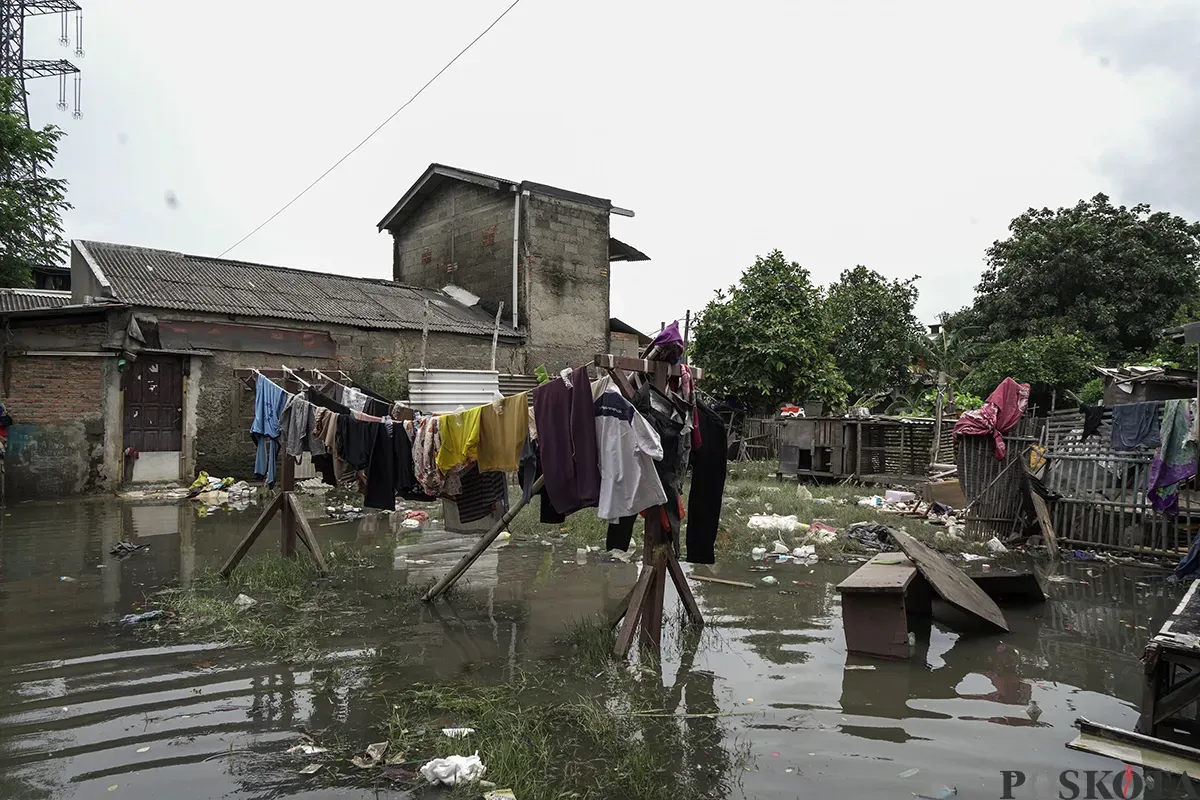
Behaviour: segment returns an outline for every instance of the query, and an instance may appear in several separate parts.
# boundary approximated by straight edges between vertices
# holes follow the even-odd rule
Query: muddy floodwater
[[[462,554],[471,540],[427,526],[414,532],[387,517],[314,528],[321,542],[349,545],[379,559],[359,586],[368,619],[342,619],[330,629],[332,652],[317,663],[294,664],[252,648],[205,644],[155,646],[115,622],[161,586],[187,584],[200,569],[216,567],[250,525],[257,509],[198,516],[195,507],[96,501],[13,505],[0,519],[0,798],[133,798],[403,797],[400,790],[331,785],[299,777],[296,760],[281,755],[302,730],[330,730],[361,746],[372,741],[383,711],[353,690],[363,654],[388,654],[388,676],[398,687],[471,673],[492,682],[561,655],[562,637],[573,620],[610,610],[636,580],[638,566],[610,562],[598,552],[577,560],[574,546],[521,542],[489,551],[469,573],[459,601],[420,608],[405,626],[374,627],[368,611],[388,585],[429,582]],[[660,678],[678,700],[674,713],[694,715],[688,725],[696,759],[732,765],[731,752],[745,757],[711,796],[760,798],[936,796],[956,786],[959,798],[1000,798],[1002,769],[1056,774],[1065,769],[1115,769],[1122,765],[1065,749],[1077,717],[1132,729],[1140,692],[1139,655],[1182,594],[1147,571],[1092,562],[1063,564],[1046,604],[1004,609],[1012,631],[1004,636],[961,636],[937,621],[920,631],[911,662],[885,662],[846,656],[836,584],[855,568],[849,564],[774,565],[778,585],[749,589],[694,581],[693,588],[709,625],[696,640],[668,632]],[[749,556],[695,569],[705,574],[759,583]],[[119,539],[150,546],[121,562],[107,552]],[[274,527],[255,547],[264,554],[279,546]]]

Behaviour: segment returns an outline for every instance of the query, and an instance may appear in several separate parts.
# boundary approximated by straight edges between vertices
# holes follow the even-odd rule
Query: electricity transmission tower
[[[67,60],[25,59],[24,55],[26,18],[57,13],[61,15],[61,33],[59,41],[63,46],[69,46],[69,13],[75,11],[75,56],[83,57],[82,24],[81,6],[72,0],[0,0],[0,77],[14,80],[16,91],[10,111],[21,115],[28,127],[29,119],[25,82],[30,79],[59,76],[59,94],[58,109],[67,109],[67,76],[74,76],[74,117],[80,117],[80,69]]]

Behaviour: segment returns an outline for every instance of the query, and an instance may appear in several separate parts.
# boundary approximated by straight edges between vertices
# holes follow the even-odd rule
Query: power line
[[[406,108],[414,102],[422,93],[489,32],[511,11],[518,5],[521,0],[514,0],[506,9],[423,85],[417,92],[399,107],[357,144],[342,156],[332,165],[284,205],[264,221],[220,254],[218,257],[222,257],[237,247],[271,222],[302,197],[372,138]]]

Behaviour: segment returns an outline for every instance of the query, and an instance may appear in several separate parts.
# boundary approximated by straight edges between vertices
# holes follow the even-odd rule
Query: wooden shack
[[[868,418],[811,417],[781,420],[779,436],[781,476],[842,479],[848,477],[870,482],[916,482],[925,480],[932,453],[935,421],[929,418],[909,417],[872,417]],[[953,463],[953,420],[944,421],[937,459],[938,463]]]

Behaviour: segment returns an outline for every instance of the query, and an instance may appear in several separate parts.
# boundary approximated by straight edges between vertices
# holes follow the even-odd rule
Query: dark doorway
[[[128,365],[125,386],[124,444],[141,452],[180,451],[182,447],[182,428],[183,376],[180,358],[143,355]]]

